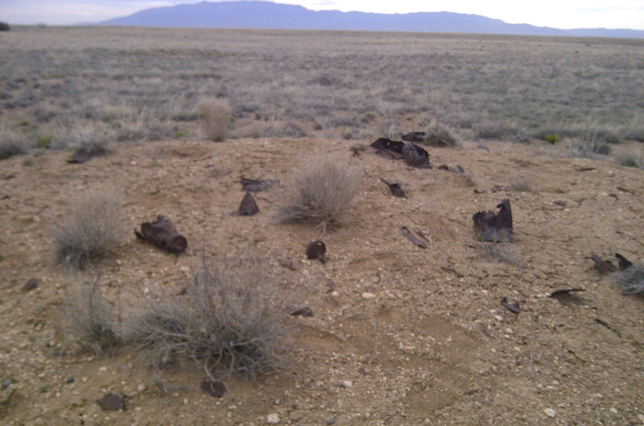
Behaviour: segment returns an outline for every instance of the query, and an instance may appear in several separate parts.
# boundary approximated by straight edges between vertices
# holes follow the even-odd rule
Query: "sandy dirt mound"
[[[3,325],[0,343],[0,422],[15,425],[158,425],[265,424],[278,418],[281,424],[531,424],[638,424],[644,421],[642,359],[644,301],[624,295],[586,259],[592,252],[609,259],[616,251],[636,262],[644,249],[644,172],[604,162],[547,157],[531,146],[489,143],[485,150],[466,142],[464,150],[428,148],[433,169],[421,170],[365,152],[352,156],[350,141],[257,139],[224,142],[180,141],[117,146],[114,153],[79,164],[68,164],[69,152],[36,156],[30,162],[19,156],[1,162],[0,181],[0,318]],[[312,309],[315,317],[289,317],[294,330],[284,347],[287,362],[282,371],[260,377],[258,383],[227,377],[228,394],[217,400],[199,389],[204,371],[185,361],[175,370],[148,370],[126,346],[112,358],[85,353],[66,334],[59,309],[66,287],[80,278],[52,264],[51,230],[67,214],[70,197],[106,183],[122,190],[125,200],[127,242],[109,259],[82,272],[81,278],[89,280],[101,270],[104,296],[117,308],[157,293],[179,293],[200,251],[218,257],[242,248],[256,250],[294,261],[295,270],[287,273],[308,278],[317,288],[300,301]],[[234,216],[243,197],[239,178],[278,179],[285,185],[304,157],[329,152],[345,153],[363,172],[361,193],[353,206],[348,224],[335,232],[321,234],[309,225],[279,225],[271,219],[277,204],[275,191],[253,193],[261,213],[251,217]],[[473,230],[471,216],[478,211],[492,209],[507,197],[513,206],[515,258],[512,264],[490,260]],[[136,240],[132,230],[161,213],[189,240],[189,252],[177,258]],[[109,392],[126,396],[126,411],[104,413],[95,401]],[[306,244],[319,237],[327,246],[326,264],[305,258]],[[559,300],[547,297],[554,290],[576,287],[587,290]],[[381,179],[399,183],[409,198],[395,198]],[[415,246],[400,231],[403,226],[427,244],[426,249]],[[519,305],[522,312],[516,315],[501,305],[502,298]],[[436,168],[440,164],[463,167],[465,176]],[[162,397],[153,381],[162,380],[170,393]],[[36,290],[22,290],[31,277],[40,280]],[[526,192],[510,189],[516,182],[530,182]]]

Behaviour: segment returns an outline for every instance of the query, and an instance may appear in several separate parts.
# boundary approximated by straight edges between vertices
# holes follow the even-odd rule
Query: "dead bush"
[[[640,263],[635,263],[623,271],[616,272],[611,275],[614,281],[623,293],[633,295],[644,295],[644,264]]]
[[[281,201],[275,219],[282,223],[313,223],[323,231],[339,226],[345,221],[353,199],[359,194],[361,173],[359,169],[353,166],[343,157],[329,154],[311,158],[303,163],[300,169],[295,173],[291,182],[280,195]]]
[[[640,169],[644,169],[644,159],[641,147],[632,146],[628,147],[625,147],[618,151],[613,153],[613,158],[616,163],[622,166],[636,168]]]
[[[62,310],[68,322],[68,331],[80,340],[81,345],[92,350],[98,355],[107,350],[111,353],[114,348],[118,343],[118,338],[114,328],[114,318],[109,306],[103,298],[101,293],[100,276],[93,283],[81,285],[74,285],[68,288],[62,306]]]
[[[65,217],[61,226],[54,229],[53,236],[56,252],[56,259],[59,264],[67,265],[75,269],[82,268],[89,260],[99,260],[105,256],[121,242],[122,206],[122,200],[120,194],[109,188],[102,188],[87,191],[72,202],[70,213]]]
[[[228,134],[231,112],[231,108],[228,102],[219,100],[201,102],[198,106],[200,112],[202,116],[201,128],[206,138],[213,141],[220,142],[225,140]]]
[[[203,259],[195,266],[185,294],[149,300],[138,309],[134,318],[126,324],[124,335],[149,358],[154,366],[161,369],[179,358],[187,358],[200,364],[211,377],[233,374],[253,378],[257,375],[276,369],[280,364],[280,354],[287,329],[283,321],[288,313],[289,302],[299,293],[297,289],[289,288],[283,280],[283,275],[267,258],[238,254],[217,263]]]
[[[9,158],[13,156],[25,153],[34,145],[23,135],[5,126],[0,128],[0,160]]]
[[[522,265],[520,251],[514,244],[506,242],[501,243],[485,244],[481,250],[484,257],[491,262],[500,262],[519,267]]]
[[[443,126],[438,125],[434,125],[426,129],[425,140],[425,145],[436,147],[446,147],[457,148],[461,146],[461,142],[457,138],[450,130]]]

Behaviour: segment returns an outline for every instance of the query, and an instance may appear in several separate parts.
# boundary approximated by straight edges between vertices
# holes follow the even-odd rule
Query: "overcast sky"
[[[493,0],[454,0],[448,1],[412,0],[400,0],[376,2],[372,0],[279,0],[278,3],[298,4],[312,10],[327,10],[358,11],[384,13],[399,13],[445,11],[474,14],[503,20],[508,23],[526,23],[534,25],[566,29],[577,28],[599,28],[644,29],[644,0],[545,0],[525,2]],[[0,0],[0,21],[5,21],[11,24],[29,24],[66,25],[81,22],[94,22],[116,17],[125,16],[147,8],[170,6],[183,3],[196,3],[202,0]]]

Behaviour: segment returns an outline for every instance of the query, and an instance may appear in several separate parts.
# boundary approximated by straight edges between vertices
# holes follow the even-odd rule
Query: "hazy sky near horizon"
[[[615,28],[644,30],[644,0],[545,0],[533,2],[524,2],[493,0],[453,0],[449,1],[405,0],[378,2],[371,0],[276,0],[277,3],[298,4],[313,10],[327,10],[358,11],[380,13],[402,13],[444,11],[474,14],[502,20],[508,23],[526,23],[532,25],[566,29],[577,28]],[[96,22],[116,17],[126,16],[148,8],[171,6],[184,3],[196,3],[203,0],[0,0],[0,20],[16,25],[27,24],[67,25],[83,22]]]

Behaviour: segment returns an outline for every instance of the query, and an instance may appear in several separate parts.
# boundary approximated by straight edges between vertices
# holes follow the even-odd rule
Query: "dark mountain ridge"
[[[522,24],[508,24],[503,21],[478,15],[443,12],[424,12],[401,14],[387,14],[356,12],[324,11],[313,11],[300,6],[275,3],[264,1],[227,1],[225,2],[205,2],[147,9],[125,17],[116,18],[88,25],[141,26],[164,27],[264,29],[337,30],[368,31],[390,31],[487,34],[559,36],[606,37],[644,38],[644,31],[636,30],[604,29],[578,29],[566,30]]]

